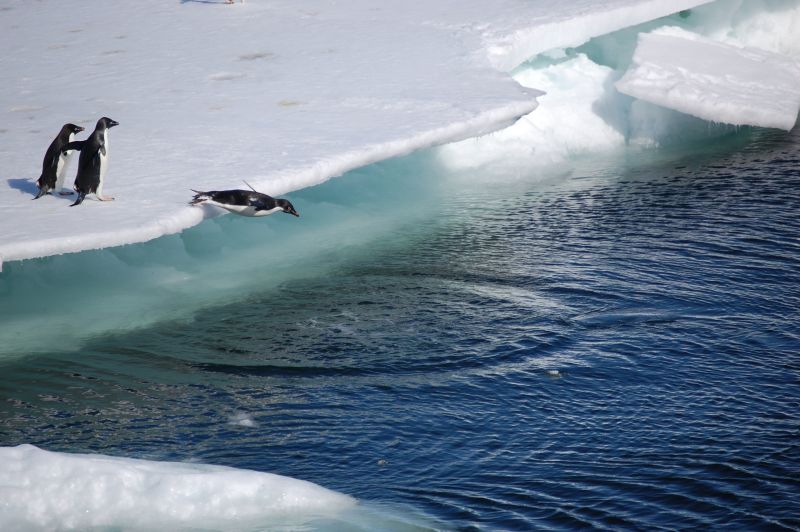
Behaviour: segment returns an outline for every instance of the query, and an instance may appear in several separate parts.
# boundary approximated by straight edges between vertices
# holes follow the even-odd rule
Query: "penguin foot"
[[[49,192],[49,190],[45,188],[40,188],[38,191],[38,192],[34,198],[32,198],[33,200],[38,199],[44,195],[48,194]]]
[[[75,193],[72,191],[63,191],[59,192],[59,195],[64,196],[74,195],[73,194]]]
[[[101,201],[114,201],[115,198],[114,197],[106,196],[102,196],[98,195],[97,198]]]
[[[78,197],[74,203],[69,206],[76,206],[82,203],[86,195],[85,193],[80,193],[79,192]]]

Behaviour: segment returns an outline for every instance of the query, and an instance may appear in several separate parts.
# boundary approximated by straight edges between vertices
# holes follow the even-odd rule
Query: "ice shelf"
[[[243,179],[266,193],[281,195],[320,183],[353,168],[434,145],[484,134],[504,127],[535,108],[538,91],[520,86],[506,72],[532,55],[553,48],[580,44],[591,37],[705,3],[700,0],[577,0],[565,2],[502,0],[492,3],[453,0],[332,3],[318,1],[302,3],[249,0],[244,3],[145,0],[125,3],[88,0],[67,6],[55,0],[4,5],[1,19],[0,150],[4,174],[0,180],[0,262],[141,242],[191,227],[218,212],[186,206],[192,189],[243,188]],[[104,203],[90,199],[72,209],[70,197],[49,196],[31,202],[46,148],[64,123],[72,122],[91,130],[102,115],[121,122],[110,134],[110,168],[103,190],[117,201]]]

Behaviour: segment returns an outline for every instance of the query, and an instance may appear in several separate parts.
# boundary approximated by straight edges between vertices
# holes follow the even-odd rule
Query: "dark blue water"
[[[800,135],[744,130],[714,155],[668,154],[650,163],[633,160],[546,182],[488,184],[444,190],[428,209],[332,264],[325,272],[267,287],[256,283],[245,298],[198,312],[193,320],[164,322],[131,332],[98,335],[77,349],[12,358],[0,364],[0,444],[32,443],[50,450],[90,452],[162,460],[193,460],[272,472],[308,480],[382,506],[427,514],[439,528],[495,530],[568,529],[800,529]],[[300,205],[346,186],[347,175],[341,185],[331,184],[300,194]]]

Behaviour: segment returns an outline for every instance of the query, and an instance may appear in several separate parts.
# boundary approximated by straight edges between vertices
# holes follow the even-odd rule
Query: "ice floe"
[[[595,36],[705,3],[701,0],[629,0],[560,2],[503,0],[488,6],[483,2],[447,0],[432,3],[419,0],[383,3],[355,0],[342,4],[249,1],[235,4],[149,0],[111,5],[101,0],[89,0],[70,6],[68,18],[60,2],[51,0],[5,5],[0,23],[4,82],[0,87],[0,150],[4,172],[0,194],[0,261],[10,261],[146,241],[187,228],[218,212],[186,206],[190,188],[213,189],[241,187],[243,179],[273,196],[318,184],[353,168],[422,148],[484,134],[502,128],[535,109],[538,92],[521,86],[505,73],[530,56],[560,46],[577,45]],[[64,122],[91,127],[101,115],[121,122],[112,132],[112,159],[104,190],[118,199],[112,203],[91,202],[69,209],[68,198],[49,196],[31,203],[44,150]]]
[[[616,84],[618,90],[633,97],[710,121],[739,125],[750,125],[790,130],[794,126],[800,105],[800,62],[790,57],[756,48],[739,47],[710,39],[677,27],[667,27],[640,35],[632,66]]]
[[[314,519],[333,516],[356,505],[355,499],[302,480],[266,473],[211,465],[143,460],[96,455],[48,452],[28,444],[14,447],[0,447],[0,530],[83,530],[101,528],[133,530],[218,529],[296,526]]]

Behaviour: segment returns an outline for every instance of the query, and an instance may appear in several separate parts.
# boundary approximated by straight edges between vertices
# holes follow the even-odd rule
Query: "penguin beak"
[[[78,126],[76,126],[76,133],[79,133],[85,130],[85,128]]]
[[[293,211],[289,213],[296,217],[300,217],[300,216],[296,211]]]
[[[112,127],[119,125],[120,124],[116,121],[112,119],[111,121],[110,119],[108,126],[109,128]]]

